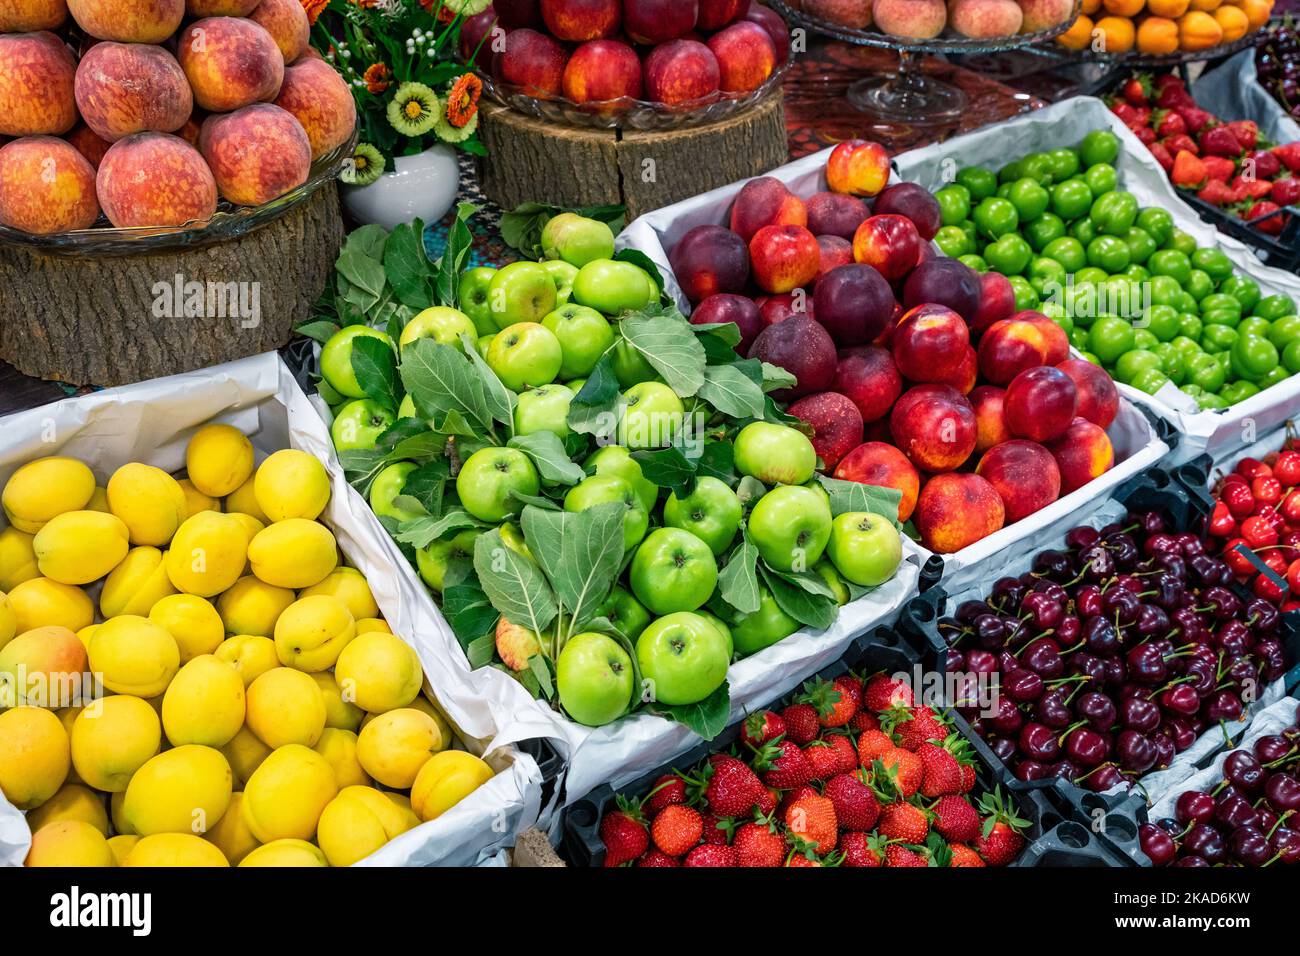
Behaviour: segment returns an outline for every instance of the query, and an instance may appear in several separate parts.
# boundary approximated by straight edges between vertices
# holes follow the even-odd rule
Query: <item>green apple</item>
[[[497,333],[479,336],[476,341],[476,349],[481,357],[486,361],[487,354],[492,342],[496,337]]]
[[[707,476],[698,479],[692,492],[680,500],[674,492],[664,505],[664,521],[667,526],[679,528],[691,532],[707,544],[716,556],[721,556],[735,537],[743,512],[743,507],[737,494],[717,477]]]
[[[634,688],[634,670],[631,658],[620,643],[607,635],[584,631],[566,642],[556,661],[556,676],[558,693],[564,710],[576,721],[587,726],[599,726],[617,719],[630,708]]]
[[[615,316],[627,311],[643,309],[653,301],[651,290],[656,288],[654,282],[644,270],[632,263],[600,258],[589,262],[581,267],[573,285],[572,300],[598,310],[606,315]]]
[[[798,485],[810,480],[815,472],[817,457],[811,442],[803,433],[792,427],[765,422],[753,422],[741,430],[734,440],[734,461],[736,469],[742,474],[754,477],[767,484],[781,484]]]
[[[615,585],[606,601],[598,608],[598,615],[604,617],[625,636],[633,642],[651,621],[651,616],[642,604],[629,592],[621,586]]]
[[[375,514],[381,517],[388,517],[400,522],[412,520],[421,516],[423,512],[394,505],[394,500],[402,494],[409,475],[418,468],[416,462],[402,461],[388,466],[379,472],[371,486],[369,494],[369,502]]]
[[[415,406],[413,396],[409,393],[403,397],[398,409],[398,418],[416,418],[420,417],[418,412]]]
[[[832,592],[838,605],[843,606],[849,602],[851,595],[845,582],[835,567],[830,561],[824,558],[814,565],[813,569],[823,580]]]
[[[587,378],[577,378],[564,383],[575,396],[580,392],[587,382]]]
[[[470,317],[480,336],[498,331],[488,305],[490,283],[498,270],[490,267],[475,267],[462,274],[458,286],[457,299],[460,310]]]
[[[625,339],[619,338],[612,354],[612,368],[621,388],[625,389],[640,383],[656,379],[658,373],[639,351],[628,344]]]
[[[513,551],[530,560],[535,560],[525,540],[521,529],[513,523],[507,522],[500,525],[498,529],[504,544]]]
[[[744,656],[755,653],[778,642],[799,630],[799,623],[783,611],[768,588],[760,584],[760,608],[752,613],[736,612],[731,623],[731,631],[736,655]]]
[[[653,614],[662,615],[680,611],[692,611],[703,605],[710,597],[717,583],[717,564],[712,552],[703,541],[686,531],[675,528],[658,528],[649,534],[637,549],[630,566],[629,578],[633,593]]]
[[[471,340],[476,339],[479,333],[470,317],[460,310],[439,306],[435,306],[422,311],[409,321],[403,329],[399,341],[399,346],[403,348],[420,338],[430,338],[442,344],[461,348],[460,336],[464,334],[469,336]]]
[[[571,401],[574,393],[564,385],[550,384],[527,390],[519,394],[514,417],[515,434],[526,435],[542,431],[550,431],[562,439],[570,434],[567,418]]]
[[[654,701],[671,706],[690,704],[704,700],[725,681],[730,661],[726,639],[714,624],[696,613],[676,612],[659,618],[646,627],[636,641],[637,657],[643,679],[647,681]]]
[[[682,400],[663,382],[641,382],[624,392],[619,433],[621,443],[632,449],[644,449],[662,447],[670,445],[681,427],[684,411]]]
[[[485,360],[506,387],[520,393],[527,387],[536,387],[554,382],[561,366],[562,352],[559,341],[551,331],[538,323],[522,322],[511,326],[496,335],[488,348]]]
[[[511,493],[536,496],[539,490],[539,478],[534,465],[527,455],[517,449],[502,447],[489,447],[475,452],[463,464],[456,480],[457,492],[462,505],[468,513],[482,521],[498,523],[521,511],[523,506]]]
[[[375,448],[378,439],[396,420],[393,413],[372,399],[358,399],[346,403],[338,409],[331,427],[331,434],[336,448],[340,451]]]
[[[441,593],[446,585],[463,582],[472,572],[473,553],[475,542],[482,531],[477,529],[468,529],[455,535],[450,539],[435,541],[425,548],[416,550],[417,569],[422,580],[432,589]]]
[[[551,277],[556,288],[557,298],[557,306],[561,306],[569,302],[572,294],[573,281],[577,278],[578,268],[562,260],[549,260],[541,263]]]
[[[729,625],[719,617],[702,608],[694,612],[698,615],[714,625],[723,636],[725,640],[728,660],[730,661],[734,654],[734,644],[733,639]]]
[[[613,258],[615,247],[614,233],[606,223],[580,216],[574,213],[561,213],[551,218],[542,229],[541,244],[546,259],[563,261],[580,268],[593,260]]]
[[[572,379],[589,375],[603,354],[614,344],[615,338],[609,322],[597,310],[574,304],[561,305],[542,319],[542,325],[555,334],[561,345],[563,359],[560,374],[561,379]]]
[[[538,322],[556,307],[557,295],[555,284],[547,270],[539,263],[527,261],[517,261],[500,269],[491,279],[488,294],[489,313],[497,329],[503,329],[519,322]]]
[[[386,333],[365,325],[356,324],[343,327],[332,335],[322,348],[320,362],[322,375],[329,385],[342,395],[351,398],[363,398],[366,394],[358,382],[351,361],[353,340],[359,336],[373,337],[385,342],[390,348],[394,348],[392,340]]]
[[[832,518],[826,499],[814,489],[796,485],[780,485],[762,496],[753,506],[747,525],[750,537],[769,566],[778,571],[804,571],[812,568],[822,555],[831,536]]]
[[[653,511],[658,498],[659,488],[652,482],[645,478],[639,463],[631,457],[630,449],[620,445],[607,445],[600,448],[586,459],[584,469],[589,475],[594,474],[601,475],[610,474],[624,479],[634,488],[648,513]]]
[[[892,578],[902,558],[901,537],[893,524],[881,516],[866,512],[847,512],[833,518],[831,534],[826,550],[827,556],[841,574],[850,581],[861,586],[877,586]]]
[[[567,492],[564,499],[564,510],[571,512],[580,512],[597,505],[609,502],[618,502],[625,505],[623,537],[625,555],[629,554],[644,537],[648,529],[649,517],[639,497],[628,482],[614,475],[594,475],[583,480]]]

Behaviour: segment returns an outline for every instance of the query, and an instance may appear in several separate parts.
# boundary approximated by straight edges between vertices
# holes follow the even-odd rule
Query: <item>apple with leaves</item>
[[[689,612],[676,612],[658,618],[643,630],[636,642],[637,658],[642,677],[656,702],[670,706],[686,705],[702,701],[719,688],[726,678],[730,657],[727,639],[715,625],[701,615]]]
[[[374,512],[380,517],[388,517],[400,523],[420,517],[424,513],[411,508],[403,507],[395,504],[396,498],[404,494],[408,477],[419,467],[415,462],[403,461],[387,466],[379,472],[372,484],[369,493],[369,502]]]
[[[784,639],[800,629],[800,623],[781,609],[770,589],[759,583],[759,608],[752,612],[734,612],[729,623],[735,653],[744,657],[756,653]]]
[[[460,278],[457,289],[457,303],[460,310],[470,318],[477,330],[476,337],[495,333],[498,329],[493,319],[489,305],[489,291],[492,280],[498,270],[490,267],[482,266],[467,270]]]
[[[751,511],[747,526],[748,532],[764,561],[775,570],[785,572],[810,570],[823,554],[832,533],[832,516],[826,493],[822,489],[799,485],[781,485],[761,496]]]
[[[321,374],[327,383],[339,394],[349,398],[365,398],[366,393],[359,383],[352,363],[353,345],[355,339],[360,336],[374,338],[386,344],[390,350],[395,348],[391,338],[384,332],[362,324],[355,324],[342,327],[331,336],[322,348],[320,359]]]
[[[634,687],[634,669],[631,657],[620,643],[610,636],[593,632],[584,632],[571,637],[564,645],[556,662],[556,682],[560,701],[567,713],[576,721],[587,726],[602,726],[622,716],[631,706]]]
[[[470,529],[460,532],[448,539],[433,541],[428,546],[416,550],[417,570],[422,580],[432,589],[441,593],[446,587],[463,581],[472,574],[472,565],[475,542],[481,533],[481,529]]]
[[[461,335],[468,335],[471,341],[477,339],[479,332],[470,317],[460,310],[442,306],[436,306],[421,311],[405,325],[399,339],[399,345],[402,349],[421,338],[430,338],[441,344],[462,348]]]
[[[514,413],[515,434],[522,436],[544,431],[550,432],[562,439],[571,434],[567,419],[574,394],[567,386],[552,383],[526,390],[519,394]]]
[[[630,484],[621,478],[611,475],[595,475],[585,479],[570,489],[564,499],[564,510],[571,512],[580,512],[604,503],[617,502],[625,507],[623,522],[624,529],[623,538],[624,554],[629,554],[643,539],[648,529],[649,517],[640,499]]]
[[[331,434],[336,448],[342,451],[375,448],[378,438],[397,420],[394,413],[372,399],[358,399],[349,402],[338,409],[331,427]]]
[[[708,545],[691,533],[677,528],[658,528],[649,534],[637,549],[630,566],[629,577],[633,592],[639,601],[657,616],[680,611],[694,611],[709,599],[717,583],[718,571],[716,560]]]
[[[743,506],[737,494],[724,482],[714,476],[705,476],[696,480],[695,486],[689,494],[680,498],[673,492],[664,505],[664,521],[667,526],[680,528],[693,534],[708,545],[716,557],[720,557],[727,549],[736,536],[743,514]]]
[[[555,335],[560,344],[562,356],[559,378],[566,380],[588,376],[602,356],[615,342],[614,332],[610,324],[602,314],[590,307],[571,303],[562,305],[545,316],[541,324]]]
[[[481,521],[498,523],[522,510],[523,505],[512,493],[535,497],[540,490],[539,476],[531,459],[523,452],[517,449],[504,447],[491,447],[477,450],[463,464],[456,480],[456,490],[462,505],[467,512]]]

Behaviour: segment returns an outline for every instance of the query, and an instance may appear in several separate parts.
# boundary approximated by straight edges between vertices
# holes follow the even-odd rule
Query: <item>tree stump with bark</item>
[[[709,190],[761,174],[789,161],[782,95],[778,93],[751,108],[715,123],[666,131],[604,130],[557,126],[496,104],[483,104],[481,134],[488,154],[480,160],[480,183],[486,195],[506,211],[531,200],[567,207],[621,204],[627,206],[629,219]]]
[[[0,356],[26,375],[78,385],[116,386],[211,366],[280,347],[290,339],[293,327],[307,317],[331,274],[345,233],[336,186],[330,182],[280,217],[244,236],[211,244],[122,256],[56,256],[18,244],[0,245]]]

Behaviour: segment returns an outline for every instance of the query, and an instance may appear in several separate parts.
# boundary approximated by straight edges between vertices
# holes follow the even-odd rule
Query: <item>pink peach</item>
[[[151,45],[100,42],[87,52],[78,66],[76,77],[76,101],[83,120],[99,137],[111,143],[133,133],[148,131],[173,132],[183,126],[193,111],[192,93],[184,73],[174,58],[163,48]]]
[[[0,0],[0,33],[17,33],[57,29],[66,21],[68,14],[66,0]]]
[[[311,146],[312,158],[316,159],[347,142],[356,124],[355,101],[345,81],[329,64],[322,60],[305,58],[286,69],[284,81],[275,104],[295,117],[306,132]]]
[[[270,33],[281,52],[285,65],[293,64],[310,44],[310,23],[300,0],[262,0],[249,17]]]
[[[292,114],[272,104],[255,104],[230,114],[209,117],[203,124],[200,136],[200,151],[211,169],[221,195],[236,205],[254,206],[263,204],[279,197],[303,184],[309,175],[311,163],[311,144],[305,131]]]
[[[119,228],[177,226],[208,220],[216,210],[217,194],[213,174],[198,152],[180,137],[164,133],[146,132],[131,135],[120,140],[107,151],[98,169],[97,188],[99,199],[110,222]]]
[[[68,142],[51,136],[36,136],[17,139],[0,148],[0,223],[32,234],[50,234],[90,228],[100,215],[95,188],[95,172],[89,161]]]
[[[47,31],[21,34],[0,35],[0,134],[17,137],[31,135],[60,135],[69,131],[76,123],[77,115],[74,92],[76,64],[71,52],[62,40]]]
[[[162,43],[177,31],[185,14],[185,0],[68,0],[68,8],[73,18],[85,33],[97,39],[129,43]]]
[[[250,20],[216,16],[194,22],[178,37],[178,60],[193,89],[195,102],[204,109],[213,112],[229,112],[254,103],[273,101],[278,94],[284,77],[284,58],[272,35],[260,25]]]

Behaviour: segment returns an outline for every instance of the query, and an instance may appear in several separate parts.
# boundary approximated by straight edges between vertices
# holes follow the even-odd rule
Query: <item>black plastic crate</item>
[[[1067,821],[1059,824],[1031,843],[1012,866],[1023,868],[1047,867],[1104,868],[1124,867],[1133,865],[1132,861],[1109,846],[1085,825],[1075,821]]]
[[[598,831],[601,818],[619,795],[639,797],[650,791],[660,775],[693,767],[714,753],[729,749],[739,738],[741,727],[738,721],[713,740],[702,744],[618,790],[604,785],[568,807],[562,817],[560,852],[572,866],[603,866],[605,850]],[[841,659],[809,679],[832,680],[850,671],[862,673],[912,673],[939,659],[940,646],[931,638],[881,626],[856,640]],[[1065,807],[1044,792],[1023,791],[1009,794],[1019,814],[1032,822],[1024,835],[1030,847],[1054,833],[1067,819]],[[1080,847],[1062,847],[1061,851],[1050,854],[1054,865],[1088,866],[1120,864],[1105,861],[1085,840]],[[1003,783],[1004,771],[980,758],[977,770],[978,790],[990,790]],[[791,695],[787,695],[767,706],[778,709]],[[1034,861],[1042,859],[1043,854],[1035,854]],[[1031,855],[1028,847],[1022,857]]]
[[[538,765],[542,778],[542,807],[548,806],[555,794],[560,777],[564,769],[564,760],[549,739],[543,738],[533,738],[516,743],[518,749],[532,757]]]

